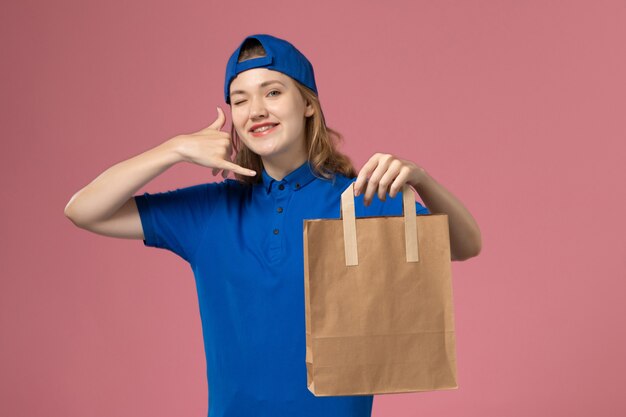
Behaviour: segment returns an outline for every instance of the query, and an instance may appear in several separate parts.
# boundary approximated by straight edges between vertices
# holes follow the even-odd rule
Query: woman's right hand
[[[222,109],[218,106],[218,118],[209,126],[197,132],[189,134],[179,135],[171,139],[176,143],[176,148],[185,161],[197,164],[209,168],[213,168],[212,172],[215,176],[221,169],[223,179],[228,176],[229,171],[249,176],[255,176],[256,172],[233,163],[230,158],[232,151],[232,142],[230,133],[222,131],[225,121],[225,116]]]

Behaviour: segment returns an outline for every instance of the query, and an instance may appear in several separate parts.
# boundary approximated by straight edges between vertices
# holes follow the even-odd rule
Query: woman
[[[357,174],[348,158],[335,149],[339,135],[325,125],[311,63],[291,43],[273,36],[260,34],[247,37],[231,56],[226,69],[225,100],[230,105],[233,124],[231,134],[222,131],[226,117],[219,107],[216,121],[199,132],[177,136],[127,161],[114,165],[73,196],[64,212],[79,227],[107,236],[142,239],[145,245],[170,250],[188,261],[194,272],[200,305],[209,385],[209,416],[370,416],[373,396],[315,397],[306,387],[302,222],[306,218],[339,218],[340,194],[355,180],[356,216],[401,215],[402,198],[395,198],[406,182],[414,187],[428,208],[416,201],[417,213],[441,212],[449,215],[452,260],[463,260],[479,254],[481,244],[479,227],[462,204],[416,164],[387,154],[375,153]],[[134,195],[137,190],[179,161],[212,168],[214,176],[220,171],[225,181],[195,185],[162,193]],[[236,179],[226,178],[232,171]],[[230,159],[234,147],[235,162]]]

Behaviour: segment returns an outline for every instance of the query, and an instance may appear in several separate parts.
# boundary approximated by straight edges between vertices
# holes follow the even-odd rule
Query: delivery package
[[[448,216],[444,214],[416,215],[415,193],[407,184],[402,189],[403,216],[355,217],[354,188],[354,182],[341,195],[341,218],[305,220],[303,233],[304,257],[307,387],[316,396],[364,395],[457,389],[456,357]]]

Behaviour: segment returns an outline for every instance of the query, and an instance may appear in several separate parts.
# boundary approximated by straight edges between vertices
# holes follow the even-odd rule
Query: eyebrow
[[[259,85],[259,89],[267,86],[274,83],[278,83],[286,87],[283,83],[277,80],[270,80],[264,82]],[[245,91],[241,90],[237,90],[230,93],[231,96],[237,94],[245,94]]]

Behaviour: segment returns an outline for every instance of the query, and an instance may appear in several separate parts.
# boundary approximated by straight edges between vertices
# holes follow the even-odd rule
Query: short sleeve
[[[147,193],[134,196],[140,217],[144,234],[144,246],[163,248],[175,253],[190,263],[209,223],[211,214],[223,195],[224,183],[207,183],[153,194]]]

